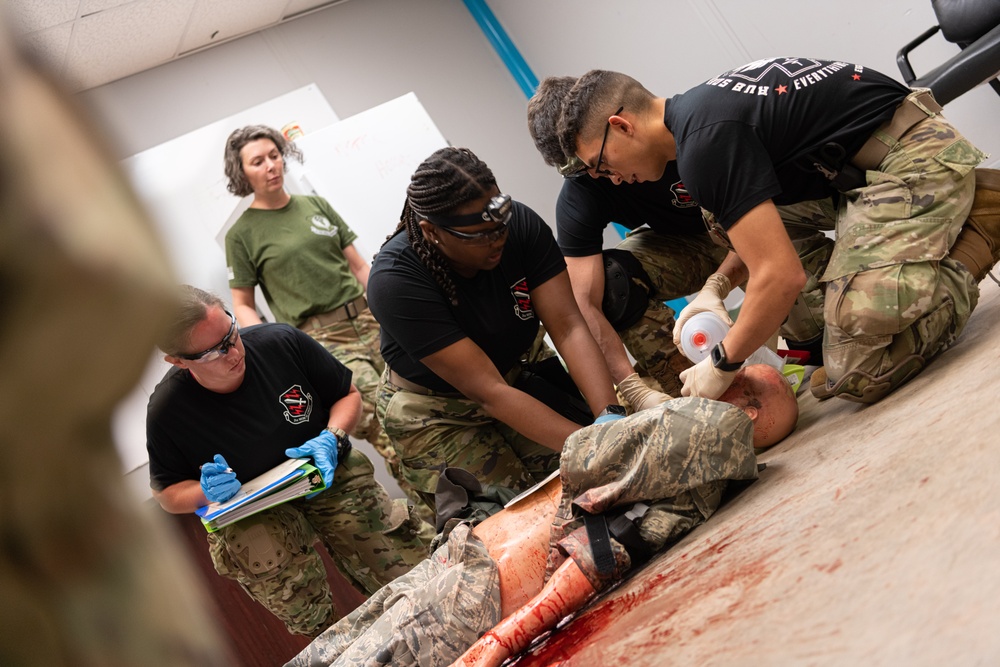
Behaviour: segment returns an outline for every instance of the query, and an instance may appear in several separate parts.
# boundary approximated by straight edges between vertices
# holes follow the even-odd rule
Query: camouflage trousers
[[[485,632],[502,620],[498,568],[483,544],[464,523],[454,529],[446,542],[425,561],[383,588],[341,621],[332,626],[288,663],[286,667],[352,666],[389,665],[396,667],[447,667]]]
[[[352,382],[362,395],[363,415],[351,435],[369,442],[380,456],[384,459],[387,470],[410,500],[419,506],[422,502],[400,473],[400,463],[394,447],[375,415],[375,405],[380,375],[386,368],[379,351],[380,341],[380,327],[369,309],[365,309],[354,319],[339,322],[306,332],[315,340],[323,345],[331,355],[352,371]],[[432,520],[429,515],[425,519]]]
[[[340,617],[334,608],[323,561],[313,545],[317,537],[323,542],[338,569],[355,588],[366,596],[408,571],[427,556],[428,548],[424,523],[402,499],[391,500],[373,475],[373,466],[365,455],[353,448],[345,460],[337,466],[333,486],[310,499],[298,499],[261,512],[208,535],[210,555],[218,573],[238,582],[247,593],[283,621],[291,633],[315,636]]]
[[[564,489],[550,539],[552,554],[571,555],[599,590],[628,571],[631,564],[622,545],[613,542],[618,568],[612,575],[598,576],[585,532],[571,507],[575,504],[595,514],[642,500],[652,505],[642,518],[640,534],[653,550],[659,550],[708,518],[720,504],[726,481],[756,479],[757,469],[752,444],[752,424],[746,415],[729,404],[698,398],[683,398],[614,422],[582,428],[567,439],[560,471]],[[289,663],[287,667],[390,665],[401,667],[449,665],[500,619],[499,572],[495,562],[502,554],[490,554],[466,524],[459,524],[428,560],[372,596],[370,600],[322,634]]]
[[[520,490],[527,489],[558,468],[559,453],[533,441],[486,413],[479,404],[459,394],[444,394],[427,390],[423,394],[409,391],[392,384],[386,371],[379,387],[377,410],[385,431],[395,444],[401,460],[401,471],[404,478],[422,497],[427,507],[433,509],[438,477],[446,467],[460,468],[474,475],[480,482]],[[540,334],[528,355],[529,361],[539,361],[554,353],[544,342]],[[505,377],[510,385],[515,380],[521,367],[517,365]]]
[[[636,361],[635,366],[640,375],[654,378],[666,394],[677,396],[682,386],[678,374],[692,365],[673,344],[674,311],[663,302],[700,292],[706,279],[717,269],[729,250],[713,242],[709,235],[693,236],[669,235],[642,228],[631,233],[616,247],[631,253],[642,265],[653,285],[647,308],[640,320],[619,334],[624,345]],[[779,212],[790,231],[808,277],[808,281],[781,332],[790,340],[807,341],[822,333],[822,287],[819,280],[834,243],[821,232],[824,222],[829,222],[833,209],[831,200],[820,200],[780,207]]]
[[[867,171],[865,186],[845,193],[836,217],[836,243],[822,279],[826,283],[824,355],[827,376],[835,393],[861,397],[870,384],[890,387],[881,396],[908,380],[931,358],[952,345],[966,324],[978,301],[978,286],[963,265],[947,257],[971,209],[975,186],[974,168],[986,157],[940,115],[932,115],[918,123],[897,141],[875,133],[891,149],[876,171]]]

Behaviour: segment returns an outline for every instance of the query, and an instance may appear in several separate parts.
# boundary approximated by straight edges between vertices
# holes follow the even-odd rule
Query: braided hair
[[[459,305],[455,286],[447,259],[426,240],[419,226],[419,221],[433,214],[447,215],[467,202],[486,196],[497,184],[491,169],[468,149],[449,147],[438,150],[418,166],[407,189],[407,196],[397,228],[387,237],[386,242],[405,228],[410,246],[428,269],[453,306]]]

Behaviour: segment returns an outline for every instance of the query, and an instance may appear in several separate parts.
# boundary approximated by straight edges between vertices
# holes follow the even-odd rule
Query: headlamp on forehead
[[[453,216],[449,215],[428,214],[424,217],[434,225],[449,228],[471,226],[489,222],[505,225],[509,222],[512,210],[512,200],[509,194],[500,194],[491,198],[483,210],[479,212]]]

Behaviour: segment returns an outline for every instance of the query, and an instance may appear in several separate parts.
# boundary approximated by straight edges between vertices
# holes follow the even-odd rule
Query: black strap
[[[643,563],[651,557],[652,553],[647,544],[641,537],[636,523],[623,512],[609,520],[609,530],[616,540],[621,543],[629,554],[633,566]]]
[[[615,566],[615,559],[611,544],[611,540],[606,517],[602,514],[591,514],[581,510],[594,559],[595,567],[600,574],[607,575],[613,573]]]

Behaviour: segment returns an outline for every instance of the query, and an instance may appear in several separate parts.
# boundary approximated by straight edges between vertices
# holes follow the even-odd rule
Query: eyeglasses
[[[566,178],[577,178],[586,174],[590,171],[590,167],[576,156],[574,156],[565,164],[559,168],[559,172]],[[610,170],[602,170],[600,166],[603,161],[603,154],[611,125],[610,126],[610,116],[605,130],[596,164],[593,170],[596,175],[601,176],[611,176]],[[624,109],[622,105],[612,116],[620,115]]]
[[[477,246],[486,246],[504,237],[508,231],[508,224],[512,216],[512,198],[506,194],[501,194],[491,198],[482,212],[458,216],[438,216],[430,215],[426,216],[429,221],[467,244]],[[477,223],[481,221],[487,222],[492,221],[500,224],[492,229],[472,233],[455,231],[451,225],[457,224],[461,226]]]
[[[179,354],[177,356],[182,359],[202,363],[208,363],[214,361],[224,355],[227,355],[230,349],[235,346],[239,338],[239,333],[235,317],[227,311],[223,311],[231,318],[231,326],[226,336],[217,344],[199,353],[189,355]]]

